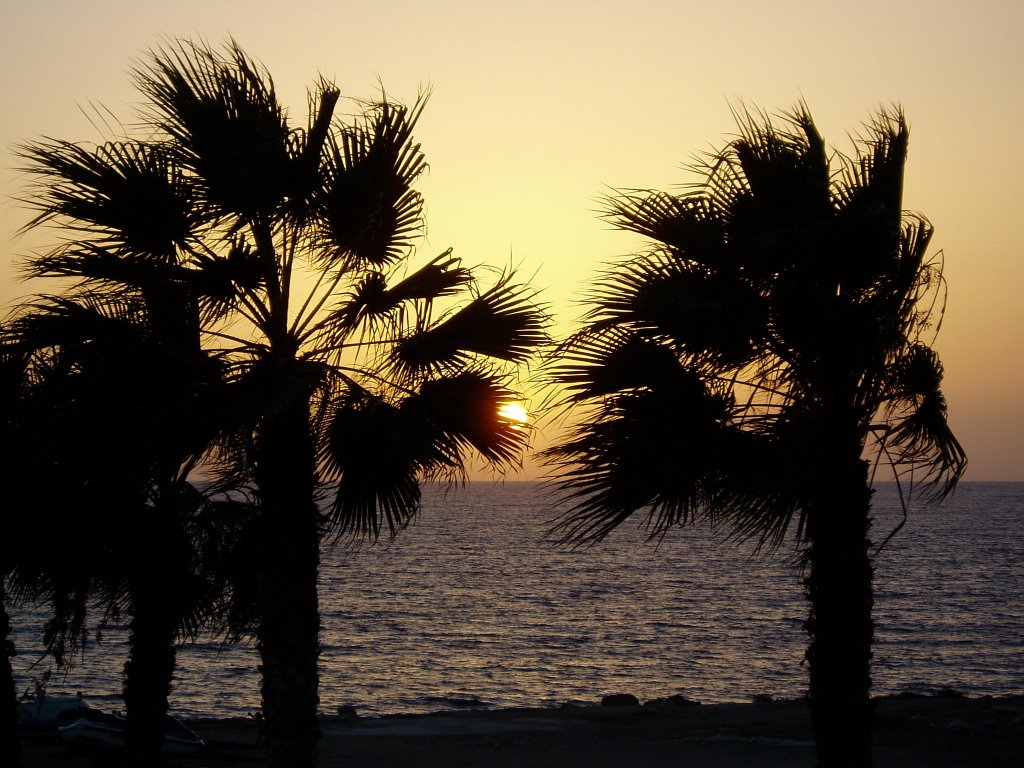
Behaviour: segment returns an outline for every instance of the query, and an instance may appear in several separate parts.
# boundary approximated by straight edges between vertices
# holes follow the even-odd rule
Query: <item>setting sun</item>
[[[499,417],[513,423],[525,424],[528,420],[528,411],[522,403],[516,402],[509,402],[501,405],[498,410]]]

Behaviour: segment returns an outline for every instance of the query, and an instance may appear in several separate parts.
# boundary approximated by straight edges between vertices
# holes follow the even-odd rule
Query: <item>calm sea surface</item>
[[[629,692],[645,699],[680,693],[705,702],[747,701],[756,694],[796,698],[806,689],[804,603],[799,568],[787,563],[785,553],[756,556],[698,527],[674,531],[657,547],[629,525],[595,548],[565,553],[540,540],[549,520],[556,512],[537,483],[476,483],[452,490],[428,487],[419,521],[391,543],[325,551],[321,573],[322,641],[321,709],[353,704],[361,714],[423,712],[462,706],[552,706],[571,701],[591,703],[607,692]],[[940,508],[911,507],[907,525],[876,557],[876,605],[875,692],[881,693],[949,687],[975,695],[1024,692],[1024,484],[966,483]],[[182,648],[171,707],[183,715],[225,716],[251,713],[259,708],[257,654],[248,646],[225,647],[215,640]],[[53,693],[83,691],[96,706],[120,709],[120,674],[125,652],[122,629],[109,628],[65,677],[55,674],[47,689]],[[48,666],[36,665],[43,612],[15,609],[16,675],[23,690]],[[874,539],[880,542],[901,517],[892,485],[876,491]]]

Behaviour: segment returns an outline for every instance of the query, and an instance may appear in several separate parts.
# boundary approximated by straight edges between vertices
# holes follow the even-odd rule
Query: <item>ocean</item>
[[[456,488],[426,487],[421,516],[394,540],[324,551],[320,579],[322,621],[321,708],[327,714],[346,704],[365,716],[473,707],[557,706],[566,703],[596,703],[604,693],[632,693],[642,700],[678,694],[706,703],[748,701],[756,695],[795,699],[806,692],[804,602],[800,569],[789,550],[759,555],[702,526],[677,529],[656,543],[629,522],[600,545],[576,551],[560,550],[542,538],[557,510],[540,484],[477,482]],[[874,694],[949,688],[971,695],[1024,694],[1024,483],[967,483],[937,508],[911,504],[906,525],[876,556]],[[171,703],[175,715],[194,717],[245,715],[259,710],[258,657],[252,645],[228,646],[210,638],[181,647]],[[83,692],[95,707],[119,710],[125,630],[109,626],[67,673],[54,672],[46,688],[51,693]],[[21,690],[30,689],[50,665],[38,657],[44,610],[13,608],[16,677]],[[875,493],[873,539],[879,543],[903,518],[894,485],[881,485]]]

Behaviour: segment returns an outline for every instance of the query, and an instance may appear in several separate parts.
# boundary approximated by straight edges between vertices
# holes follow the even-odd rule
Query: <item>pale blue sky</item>
[[[1017,221],[1024,156],[1020,134],[1024,121],[1024,4],[1008,0],[884,2],[659,2],[458,2],[262,2],[115,0],[8,0],[0,17],[0,80],[5,107],[1,116],[0,293],[6,307],[26,287],[13,284],[13,262],[39,242],[12,237],[27,215],[9,200],[19,189],[12,144],[45,135],[84,140],[100,138],[86,116],[89,104],[101,104],[128,122],[136,99],[127,74],[132,62],[164,36],[204,36],[216,44],[231,34],[272,72],[283,100],[298,118],[305,114],[305,90],[320,72],[335,80],[347,96],[373,96],[380,80],[392,96],[409,101],[428,83],[434,94],[417,131],[432,169],[420,187],[427,200],[428,230],[424,256],[452,246],[468,263],[516,264],[544,290],[563,329],[577,314],[571,302],[600,265],[636,247],[637,240],[611,230],[592,213],[605,187],[669,187],[692,179],[681,169],[694,153],[721,143],[733,129],[729,103],[741,100],[774,111],[805,98],[828,142],[840,147],[877,106],[902,103],[913,127],[905,204],[926,214],[936,226],[935,247],[945,251],[950,293],[947,318],[937,345],[947,368],[946,388],[953,424],[970,454],[969,479],[1024,479],[1024,232]]]

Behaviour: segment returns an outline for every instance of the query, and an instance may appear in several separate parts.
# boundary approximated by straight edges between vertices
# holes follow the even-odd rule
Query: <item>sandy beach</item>
[[[693,706],[642,706],[440,712],[435,714],[373,718],[324,718],[320,757],[322,768],[405,768],[411,765],[426,768],[524,768],[610,768],[623,766],[709,768],[814,766],[814,751],[805,702],[791,701]],[[877,768],[934,768],[938,766],[1019,766],[1024,752],[1024,696],[972,698],[880,698],[874,742]],[[184,768],[259,765],[265,761],[254,720],[194,720],[188,724],[213,747],[208,754],[179,759],[173,763]],[[82,768],[115,763],[89,754],[73,755],[53,741],[32,741],[25,745],[26,768]]]

